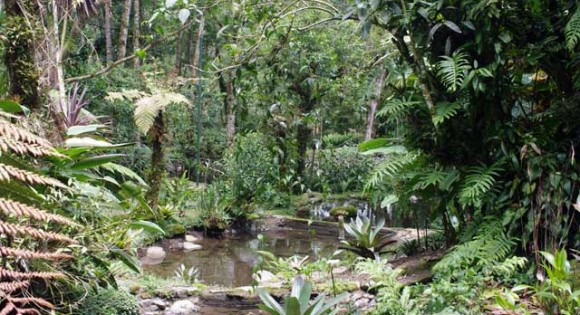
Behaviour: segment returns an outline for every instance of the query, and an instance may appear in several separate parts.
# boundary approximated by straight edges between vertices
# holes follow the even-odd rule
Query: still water
[[[264,237],[262,243],[255,234],[247,234],[228,236],[220,239],[208,238],[199,240],[194,243],[201,245],[204,249],[188,252],[178,249],[172,249],[179,240],[164,240],[155,245],[164,248],[168,256],[158,265],[143,265],[143,271],[165,278],[174,277],[174,271],[183,263],[188,270],[192,266],[198,269],[198,277],[204,284],[228,287],[234,287],[250,285],[252,281],[252,268],[258,263],[258,256],[257,251],[262,250],[270,251],[278,257],[289,257],[294,255],[309,256],[312,261],[322,257],[328,257],[336,250],[339,244],[338,239],[327,237],[313,236],[308,231],[298,230],[278,230],[274,231],[266,231],[261,233]]]

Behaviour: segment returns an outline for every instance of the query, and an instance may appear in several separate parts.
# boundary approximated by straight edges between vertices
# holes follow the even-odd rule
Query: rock
[[[161,259],[165,258],[166,254],[164,249],[161,247],[157,246],[153,246],[148,248],[147,247],[146,256],[147,257],[153,259]]]
[[[333,269],[333,273],[336,275],[344,274],[344,273],[348,272],[348,267],[338,267]]]
[[[360,299],[355,302],[354,301],[354,306],[358,309],[365,309],[369,307],[369,299],[363,298],[364,299]]]
[[[185,241],[191,243],[198,241],[199,239],[192,235],[185,235]]]
[[[200,245],[188,242],[184,242],[183,245],[183,250],[187,252],[188,251],[202,250],[200,249],[204,248]]]
[[[167,305],[167,304],[164,300],[157,298],[153,298],[155,299],[148,299],[139,301],[139,306],[142,311],[153,311],[162,310],[166,309]]]
[[[153,265],[161,263],[165,259],[166,255],[166,254],[165,250],[161,247],[156,246],[152,246],[152,247],[147,248],[145,256],[141,260],[141,264],[146,265]]]
[[[192,315],[198,312],[199,311],[199,307],[195,305],[192,301],[188,300],[181,300],[174,302],[169,309],[164,312],[164,315]]]
[[[279,277],[268,271],[262,270],[259,271],[253,275],[253,278],[257,280],[259,282],[259,286],[263,287],[274,288],[279,288],[283,286],[283,281]]]

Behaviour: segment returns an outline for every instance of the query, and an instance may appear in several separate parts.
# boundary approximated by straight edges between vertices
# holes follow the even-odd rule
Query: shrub
[[[342,216],[346,218],[352,218],[356,217],[357,213],[357,209],[355,206],[349,205],[343,205],[345,206],[340,206],[332,208],[329,212],[331,216],[336,217]]]
[[[312,171],[307,173],[307,183],[311,190],[335,193],[339,193],[351,191],[361,191],[369,173],[373,167],[373,159],[367,156],[360,155],[355,147],[342,147],[337,149],[319,151],[315,164],[311,165]]]
[[[139,315],[139,312],[136,298],[127,292],[126,291],[111,289],[100,289],[96,291],[90,291],[88,295],[74,314],[77,315]]]
[[[255,201],[264,202],[273,195],[270,191],[278,185],[278,167],[275,159],[275,155],[268,149],[268,138],[263,135],[256,133],[249,133],[249,134],[238,136],[233,147],[226,155],[224,160],[226,180],[228,182],[232,199],[236,202],[250,202]]]

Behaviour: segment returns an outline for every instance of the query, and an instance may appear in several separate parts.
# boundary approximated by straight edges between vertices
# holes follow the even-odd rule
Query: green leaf
[[[435,126],[436,126],[442,123],[446,120],[456,115],[458,111],[462,106],[462,104],[458,102],[452,102],[452,103],[444,101],[445,102],[438,102],[435,107],[435,113],[432,117],[432,120]]]
[[[102,155],[86,158],[77,162],[71,166],[72,169],[79,170],[87,169],[96,167],[125,157],[125,154],[105,154],[107,155]]]
[[[93,125],[75,126],[69,127],[67,130],[67,136],[76,136],[87,133],[94,133],[98,131],[98,129],[104,128],[105,126],[106,125],[94,124]]]
[[[133,229],[142,229],[148,232],[153,233],[157,233],[163,235],[165,235],[165,231],[158,225],[152,222],[143,220],[138,220],[140,221],[136,221],[129,224],[129,227]]]
[[[129,268],[133,271],[137,273],[141,273],[140,266],[139,268],[139,263],[135,257],[129,254],[123,250],[118,248],[114,248],[110,250],[110,251],[113,256],[118,259]]]
[[[125,147],[131,145],[130,143],[116,144],[112,144],[109,142],[103,140],[99,140],[87,137],[76,137],[74,138],[70,138],[65,141],[65,146],[69,148],[85,147],[92,148],[106,148],[113,149]]]
[[[0,110],[5,111],[3,112],[14,114],[18,113],[22,113],[25,111],[25,107],[13,101],[7,100],[0,100]]]

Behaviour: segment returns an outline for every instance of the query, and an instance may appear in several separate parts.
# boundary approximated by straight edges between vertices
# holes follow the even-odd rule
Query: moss
[[[171,223],[173,224],[168,224],[165,228],[166,236],[170,238],[172,237],[184,235],[186,231],[186,229],[184,225],[177,223]]]
[[[344,206],[340,206],[332,208],[329,212],[331,216],[335,217],[342,216],[346,218],[349,218],[356,217],[357,213],[357,208],[351,205],[346,205]]]
[[[78,309],[72,314],[77,315],[139,315],[139,312],[136,298],[127,292],[126,291],[111,289],[98,289],[100,290],[91,291],[82,302]]]
[[[331,281],[326,281],[322,283],[316,285],[316,291],[327,294],[333,294],[336,290],[336,293],[346,292],[350,292],[358,290],[360,288],[356,282],[336,279],[334,287]]]

